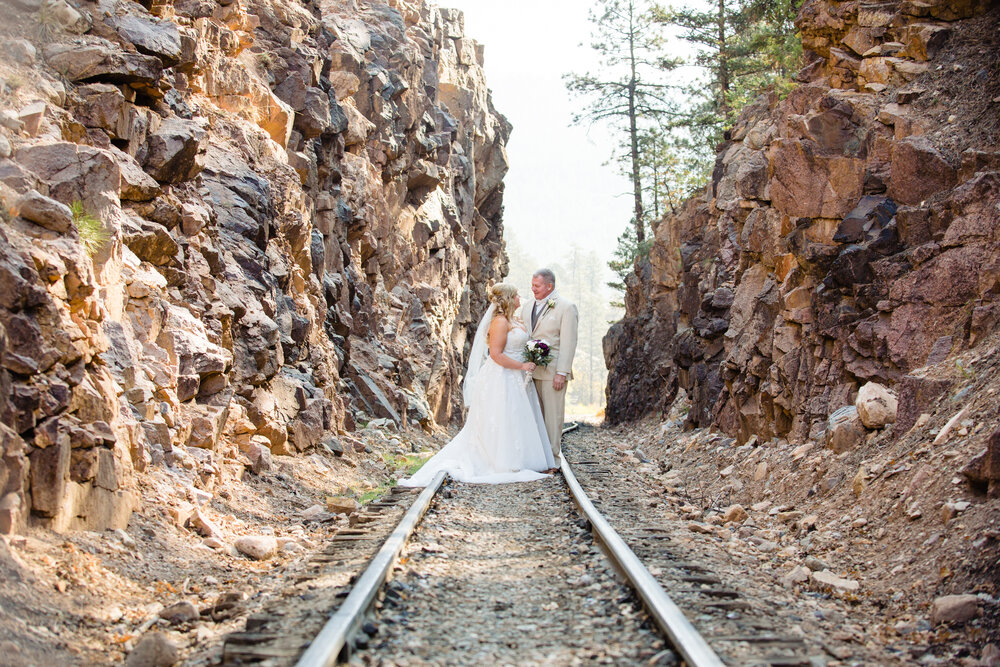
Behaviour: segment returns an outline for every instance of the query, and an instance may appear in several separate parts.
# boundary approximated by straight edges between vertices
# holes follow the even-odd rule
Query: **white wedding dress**
[[[491,484],[530,481],[548,477],[538,471],[556,467],[533,382],[525,382],[525,372],[501,367],[485,353],[485,333],[495,308],[491,306],[479,327],[474,343],[464,389],[464,396],[469,409],[465,425],[452,441],[431,458],[411,477],[399,482],[399,486],[420,487],[428,485],[439,471],[445,470],[451,478],[461,482]],[[518,361],[524,361],[524,348],[529,336],[523,328],[515,327],[508,333],[504,354]]]

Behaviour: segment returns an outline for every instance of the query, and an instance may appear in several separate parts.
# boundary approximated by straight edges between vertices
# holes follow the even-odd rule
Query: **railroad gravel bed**
[[[220,661],[216,655],[207,664],[233,666],[262,663],[272,667],[292,666],[351,589],[352,585],[396,526],[417,495],[412,489],[397,489],[391,494],[351,515],[350,527],[342,527],[326,541],[323,547],[281,574],[283,581],[273,593],[263,598],[256,611],[246,619],[244,631],[231,633],[225,637]],[[189,659],[185,664],[191,666],[205,663]]]
[[[588,495],[728,666],[765,664],[813,666],[914,664],[898,647],[885,645],[867,630],[878,620],[879,608],[863,596],[797,589],[783,581],[771,561],[790,558],[767,542],[747,543],[724,527],[689,520],[690,504],[684,494],[663,483],[656,467],[636,459],[611,430],[586,427],[565,436],[563,449]],[[750,535],[749,524],[742,529]]]
[[[365,626],[359,649],[350,660],[354,665],[480,664],[557,665],[592,664],[673,664],[676,660],[628,588],[620,580],[580,519],[560,476],[536,482],[504,485],[450,485],[439,495],[407,547],[374,617]]]

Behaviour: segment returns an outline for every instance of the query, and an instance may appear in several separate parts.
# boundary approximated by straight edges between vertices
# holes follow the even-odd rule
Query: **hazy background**
[[[508,145],[510,171],[506,178],[505,229],[543,261],[571,239],[584,248],[610,253],[622,228],[629,222],[631,210],[630,185],[612,166],[604,166],[613,149],[603,128],[569,127],[573,109],[561,77],[565,72],[586,70],[596,63],[589,41],[591,26],[587,19],[590,3],[582,0],[511,0],[501,3],[484,0],[440,0],[439,5],[461,9],[465,13],[466,35],[485,46],[485,70],[496,108],[512,122],[514,129]]]
[[[619,318],[622,312],[607,305],[619,296],[605,284],[613,277],[607,265],[618,236],[629,222],[632,210],[631,185],[608,161],[614,147],[603,127],[570,126],[573,108],[562,79],[564,72],[583,72],[597,65],[590,43],[591,24],[587,20],[590,3],[582,0],[509,0],[503,3],[486,0],[440,0],[439,6],[456,8],[465,12],[466,35],[485,46],[485,70],[496,108],[510,120],[514,128],[507,147],[511,169],[506,177],[504,226],[511,262],[510,278],[526,295],[531,272],[541,266],[551,266],[557,273],[557,289],[580,306],[580,344],[574,364],[575,379],[571,386],[569,411],[586,412],[602,408],[606,373],[600,341],[610,322]]]

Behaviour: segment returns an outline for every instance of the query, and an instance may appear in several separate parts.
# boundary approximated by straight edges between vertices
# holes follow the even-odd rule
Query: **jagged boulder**
[[[904,139],[894,144],[891,165],[891,179],[889,185],[889,194],[894,200],[906,204],[916,204],[941,191],[949,189],[956,185],[957,177],[956,170],[926,137],[917,136]]]
[[[815,145],[807,141],[780,139],[773,145],[770,156],[770,172],[774,175],[770,185],[771,201],[776,207],[792,216],[814,218],[841,218],[849,213],[862,194],[864,177],[864,162],[858,159],[839,156],[821,156]]]
[[[178,375],[202,378],[227,371],[232,362],[232,353],[211,341],[207,330],[202,322],[197,319],[185,308],[178,306],[168,306],[162,330],[157,341],[170,357],[170,362],[176,366]]]
[[[158,181],[164,183],[174,183],[191,180],[197,176],[204,166],[204,155],[208,135],[199,123],[173,117],[162,122],[156,130],[149,132],[143,163],[145,170]]]
[[[135,46],[140,53],[157,57],[165,67],[172,67],[180,62],[182,51],[180,33],[176,24],[168,21],[159,21],[135,15],[111,16],[109,21],[120,37]]]
[[[117,159],[121,175],[121,188],[120,195],[122,200],[141,202],[153,200],[162,193],[162,188],[150,175],[145,172],[135,158],[112,145],[108,150]]]
[[[127,215],[122,231],[123,240],[130,250],[139,258],[156,266],[163,265],[174,260],[179,251],[179,247],[167,229],[157,223]]]
[[[902,378],[899,388],[899,393],[894,430],[894,435],[899,438],[912,428],[920,416],[934,401],[951,387],[952,381],[945,379],[936,379],[921,377],[913,375],[907,375]]]
[[[317,87],[307,85],[301,73],[294,73],[284,79],[275,90],[275,94],[295,111],[293,127],[300,132],[305,139],[311,139],[326,133],[340,133],[348,129],[348,117],[336,99],[328,93]]]
[[[14,205],[17,214],[26,219],[53,231],[61,233],[67,232],[73,226],[73,216],[69,207],[48,197],[42,195],[35,190],[31,190],[18,198]]]
[[[893,200],[885,196],[867,195],[861,199],[856,207],[841,221],[833,238],[836,243],[858,243],[874,240],[890,224],[898,207]]]
[[[935,624],[948,623],[958,623],[968,621],[980,615],[978,596],[971,594],[963,594],[961,595],[950,595],[938,597],[933,601],[931,615],[931,622]]]
[[[163,64],[157,57],[133,53],[100,44],[75,45],[71,44],[52,44],[44,48],[43,52],[49,65],[71,81],[116,83],[117,84],[134,84],[150,92],[157,90],[156,85],[162,74]]]
[[[9,534],[19,532],[25,527],[30,503],[25,493],[29,483],[29,469],[28,448],[20,436],[7,426],[0,422],[0,534]]]
[[[864,440],[866,432],[856,407],[852,406],[846,406],[833,412],[828,419],[826,427],[826,446],[838,454],[855,448]]]
[[[15,155],[16,162],[48,184],[49,196],[65,204],[70,204],[77,201],[99,208],[119,205],[121,185],[121,170],[111,154],[103,150],[68,142],[57,142],[31,145],[20,148]]]

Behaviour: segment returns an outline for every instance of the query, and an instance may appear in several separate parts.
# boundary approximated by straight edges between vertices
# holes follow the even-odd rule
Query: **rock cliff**
[[[185,482],[205,490],[265,464],[271,453],[296,453],[316,446],[342,452],[341,436],[363,421],[386,418],[404,428],[448,422],[459,405],[456,382],[473,313],[482,309],[486,282],[498,278],[506,266],[501,234],[508,123],[493,107],[482,70],[483,48],[464,35],[462,14],[416,0],[371,4],[345,0],[173,0],[117,1],[13,0],[5,6],[0,80],[0,367],[0,532],[19,531],[28,521],[58,529],[123,527],[139,499],[133,478],[151,466],[170,466]]]
[[[655,244],[627,281],[626,315],[604,338],[609,373],[607,416],[613,424],[668,409],[682,387],[692,404],[685,423],[694,427],[716,425],[739,440],[780,438],[795,443],[822,436],[829,414],[853,402],[860,387],[871,380],[898,390],[901,412],[911,415],[903,433],[942,389],[921,376],[920,368],[980,342],[1000,320],[1000,134],[1000,65],[998,61],[1000,11],[993,2],[912,0],[873,3],[806,0],[797,20],[806,55],[798,84],[785,99],[766,94],[745,111],[720,146],[712,181],[706,192],[655,225]]]

